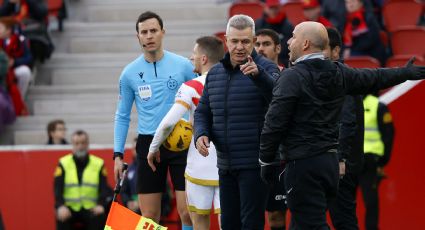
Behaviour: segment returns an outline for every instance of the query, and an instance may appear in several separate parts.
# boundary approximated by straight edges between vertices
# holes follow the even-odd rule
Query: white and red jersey
[[[186,179],[196,184],[211,186],[218,186],[218,170],[216,166],[217,162],[217,159],[215,147],[212,142],[210,143],[209,154],[207,157],[202,156],[195,147],[194,139],[192,138],[188,153],[187,164],[185,174]],[[192,125],[194,120],[194,113],[199,102],[202,94],[206,78],[206,74],[186,82],[182,84],[176,95],[175,102],[176,104],[180,104],[184,106],[188,109],[189,113],[189,119]]]

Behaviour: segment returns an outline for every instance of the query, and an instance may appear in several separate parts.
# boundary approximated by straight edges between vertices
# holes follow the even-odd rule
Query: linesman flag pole
[[[108,216],[104,230],[167,230],[167,227],[164,227],[156,223],[152,220],[148,218],[141,216],[121,205],[116,201],[116,199],[121,189],[127,173],[128,168],[128,164],[124,162],[123,169],[123,176],[119,180],[116,185],[114,191],[113,201]]]

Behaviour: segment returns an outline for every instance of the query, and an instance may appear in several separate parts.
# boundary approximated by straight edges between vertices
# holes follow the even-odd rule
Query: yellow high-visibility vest
[[[87,209],[87,210],[95,207],[97,203],[98,199],[99,183],[99,177],[104,161],[100,158],[89,154],[89,159],[87,165],[84,170],[82,176],[82,180],[81,184],[79,184],[76,164],[75,163],[73,158],[73,154],[68,154],[60,159],[60,163],[64,169],[65,176],[64,181],[64,189],[63,196],[65,201],[65,205],[69,207],[74,211],[77,212],[81,210],[81,208]]]
[[[364,124],[365,128],[364,143],[364,153],[370,153],[375,154],[379,156],[384,156],[384,144],[381,138],[381,134],[380,134],[378,126],[378,112],[379,100],[376,96],[368,95],[363,101],[365,113],[364,111]]]

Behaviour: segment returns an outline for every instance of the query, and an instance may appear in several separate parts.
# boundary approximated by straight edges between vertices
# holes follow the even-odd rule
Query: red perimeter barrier
[[[425,221],[423,207],[425,207],[425,200],[423,196],[425,192],[425,173],[422,168],[425,161],[424,143],[425,137],[425,107],[424,103],[425,95],[425,83],[422,82],[407,93],[390,104],[390,109],[393,115],[396,131],[396,138],[392,158],[386,169],[389,178],[382,182],[380,189],[380,227],[385,230],[416,229],[425,227]],[[4,223],[7,230],[17,230],[34,229],[53,230],[55,225],[54,218],[53,173],[60,157],[70,152],[70,150],[8,150],[0,151],[0,180],[2,184],[0,191],[0,208]],[[90,152],[103,158],[109,174],[108,179],[110,186],[114,185],[112,176],[113,172],[112,149],[95,149]],[[361,229],[364,229],[364,206],[359,195],[358,213]],[[131,153],[126,153],[126,160],[130,159]],[[211,229],[217,229],[216,221]]]

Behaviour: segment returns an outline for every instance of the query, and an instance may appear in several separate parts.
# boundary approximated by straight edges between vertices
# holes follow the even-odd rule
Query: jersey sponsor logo
[[[150,100],[151,96],[152,98],[152,93],[151,86],[149,85],[138,86],[139,95],[141,99],[141,100],[146,101]]]
[[[286,196],[284,195],[276,195],[275,198],[276,201],[285,200],[286,198]]]
[[[178,82],[170,76],[168,81],[167,82],[167,87],[171,90],[173,90],[177,88],[178,86]]]

